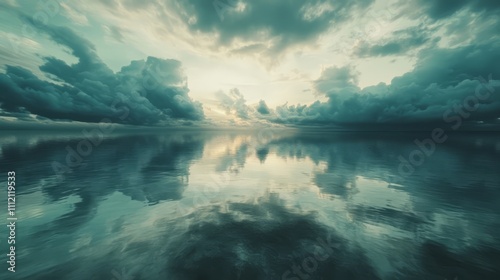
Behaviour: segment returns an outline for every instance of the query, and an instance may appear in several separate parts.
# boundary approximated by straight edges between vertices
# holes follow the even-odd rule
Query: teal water
[[[4,262],[0,279],[201,279],[461,279],[500,279],[500,135],[486,133],[454,134],[409,171],[402,165],[400,156],[407,159],[418,148],[413,140],[426,138],[430,134],[388,133],[327,133],[267,131],[263,132],[175,132],[148,134],[116,134],[84,144],[85,138],[80,132],[69,135],[29,132],[7,132],[0,136],[1,205],[7,205],[7,171],[16,171],[16,273],[8,272],[6,261],[8,231],[3,229],[0,247]]]

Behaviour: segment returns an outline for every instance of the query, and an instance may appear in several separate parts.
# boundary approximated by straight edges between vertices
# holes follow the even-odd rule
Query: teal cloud
[[[188,94],[187,79],[183,72],[181,63],[176,60],[149,57],[145,60],[134,61],[117,72],[113,72],[97,55],[94,45],[89,41],[79,36],[70,29],[65,27],[44,26],[30,22],[53,41],[66,48],[78,59],[77,63],[69,65],[64,61],[55,57],[44,57],[45,63],[38,68],[51,79],[41,79],[28,70],[20,67],[7,65],[4,73],[0,75],[0,107],[4,115],[24,113],[29,113],[56,120],[67,120],[87,122],[99,122],[106,118],[117,123],[139,125],[147,125],[172,123],[178,120],[196,121],[205,119],[201,103],[191,100]]]

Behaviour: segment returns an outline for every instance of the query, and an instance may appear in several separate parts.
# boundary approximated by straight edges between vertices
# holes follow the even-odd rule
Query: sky
[[[5,0],[0,3],[0,125],[11,127],[77,126],[102,122],[110,122],[131,126],[253,127],[258,126],[331,127],[349,129],[409,129],[440,126],[450,129],[481,127],[486,129],[500,127],[500,17],[500,2],[496,0],[415,0],[411,1],[351,0],[252,0],[92,0],[88,1],[58,0]]]

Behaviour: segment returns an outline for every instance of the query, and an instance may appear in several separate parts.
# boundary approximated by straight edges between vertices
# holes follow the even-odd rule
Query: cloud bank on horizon
[[[500,19],[497,15],[500,10],[500,2],[487,0],[477,1],[392,1],[390,10],[379,1],[369,0],[345,1],[321,0],[307,1],[260,1],[230,0],[226,1],[178,0],[153,1],[105,0],[85,2],[45,0],[37,7],[30,6],[28,1],[11,1],[1,4],[6,21],[0,23],[4,39],[0,43],[0,122],[100,122],[106,120],[121,124],[154,126],[211,125],[245,126],[258,125],[330,126],[358,129],[370,127],[414,128],[448,122],[454,129],[465,123],[470,127],[488,125],[492,127],[500,127]],[[400,72],[368,85],[362,81],[376,81],[379,73],[395,69]],[[376,17],[371,21],[364,21],[368,14],[383,14],[389,10],[389,17]],[[220,68],[225,73],[221,79],[212,78]],[[252,83],[239,82],[242,76],[252,78]],[[34,30],[28,37],[24,31],[26,26]],[[406,62],[407,68],[398,68],[398,61]],[[358,29],[368,23],[368,29]],[[271,83],[265,76],[274,78]]]
[[[115,74],[97,55],[92,43],[80,37],[70,29],[63,27],[42,26],[27,19],[29,23],[48,35],[53,41],[67,48],[78,59],[77,63],[70,65],[55,57],[44,57],[45,62],[39,69],[54,81],[42,80],[25,68],[7,65],[5,73],[0,75],[0,97],[1,107],[4,112],[35,114],[41,117],[56,120],[71,120],[83,122],[100,122],[104,120],[116,123],[139,125],[153,125],[179,119],[196,121],[204,118],[201,103],[192,101],[189,97],[186,78],[182,72],[181,63],[175,60],[166,60],[148,56],[146,60],[133,61]]]

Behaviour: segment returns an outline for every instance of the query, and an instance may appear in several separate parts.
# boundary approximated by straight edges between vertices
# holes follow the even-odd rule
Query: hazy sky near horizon
[[[412,127],[416,125],[442,122],[456,127],[461,122],[500,125],[500,31],[500,2],[495,0],[461,1],[393,0],[314,0],[310,1],[290,0],[158,0],[148,1],[130,0],[42,1],[6,0],[0,6],[0,122],[21,122],[50,123],[56,121],[99,122],[106,118],[119,123],[135,125],[221,125],[225,126],[266,125],[291,125],[352,126],[381,124]]]

